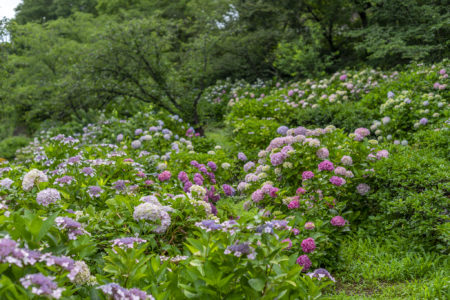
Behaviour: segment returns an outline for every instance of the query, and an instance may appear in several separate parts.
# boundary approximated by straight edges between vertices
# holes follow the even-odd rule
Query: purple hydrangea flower
[[[214,172],[217,170],[217,165],[212,161],[208,161],[208,162],[207,164],[210,169]]]
[[[178,175],[178,179],[182,182],[184,183],[188,181],[189,181],[189,179],[187,173],[183,171],[180,171]]]
[[[96,197],[100,197],[101,193],[103,192],[102,188],[101,188],[97,186],[89,186],[88,189],[88,195],[92,198]]]
[[[89,167],[85,167],[80,171],[86,176],[88,176],[93,177],[95,173],[95,170],[93,168]]]
[[[320,281],[323,278],[327,278],[334,282],[335,282],[335,280],[327,270],[322,268],[318,268],[320,269],[317,269],[312,272],[305,274],[308,276],[312,278],[316,278]]]
[[[420,119],[419,123],[422,125],[426,125],[428,123],[428,119],[427,118],[424,118]]]
[[[53,281],[54,277],[47,277],[39,273],[35,274],[29,274],[19,280],[24,288],[32,287],[32,293],[39,296],[45,296],[57,299],[61,298],[60,297],[65,288],[58,288],[58,285]]]
[[[115,239],[112,241],[112,245],[113,247],[116,246],[123,248],[133,248],[135,243],[138,244],[144,243],[148,242],[146,240],[135,237],[126,237],[124,238],[119,238]]]
[[[68,230],[68,235],[70,240],[76,240],[77,236],[82,235],[87,233],[82,227],[82,225],[78,222],[70,218],[66,217],[58,217],[54,220],[58,228]]]
[[[233,188],[229,185],[227,184],[223,184],[222,186],[223,192],[224,190],[225,195],[229,196],[233,196],[235,192]]]
[[[281,135],[286,135],[286,134],[289,129],[287,126],[281,126],[277,129],[277,133]]]

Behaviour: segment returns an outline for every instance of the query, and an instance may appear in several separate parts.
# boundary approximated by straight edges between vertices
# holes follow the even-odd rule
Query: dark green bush
[[[448,160],[439,158],[432,152],[426,149],[422,150],[414,150],[409,147],[397,146],[392,145],[389,150],[390,154],[390,159],[378,161],[375,166],[376,174],[371,185],[373,191],[368,195],[369,207],[373,210],[368,225],[378,234],[394,232],[403,237],[408,238],[413,245],[444,252],[449,250],[449,213],[450,209],[449,194],[449,169],[450,165]]]
[[[430,152],[432,152],[435,156],[443,158],[450,160],[450,130],[441,130],[437,131],[433,130],[428,130],[424,131],[420,131],[413,135],[413,147],[416,147],[420,149],[426,149]]]
[[[372,120],[376,118],[376,112],[352,103],[341,104],[337,103],[338,104],[322,106],[319,108],[309,108],[301,110],[299,112],[296,116],[296,125],[299,125],[307,127],[311,126],[324,127],[328,125],[333,125],[347,132],[353,132],[356,128],[363,127],[369,128],[371,124]]]
[[[0,157],[8,159],[14,159],[16,150],[27,145],[29,142],[29,138],[28,138],[24,136],[12,136],[14,137],[10,137],[3,139],[0,143]]]

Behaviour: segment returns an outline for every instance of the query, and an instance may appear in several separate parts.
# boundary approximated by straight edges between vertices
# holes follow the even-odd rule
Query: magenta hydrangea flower
[[[333,163],[328,160],[325,160],[320,163],[319,163],[318,167],[319,171],[332,171],[334,170],[334,166]]]
[[[302,174],[302,178],[303,180],[307,180],[312,178],[314,177],[314,173],[311,171],[304,171]]]
[[[161,181],[166,181],[170,179],[171,178],[171,174],[170,171],[164,171],[158,175],[158,179]]]
[[[299,207],[299,201],[297,200],[292,200],[288,205],[288,209],[295,209]]]
[[[339,79],[341,81],[345,81],[347,79],[347,75],[345,74],[344,74],[340,76]]]
[[[347,221],[341,216],[336,216],[332,218],[330,222],[332,226],[342,227],[346,225]]]
[[[304,239],[301,243],[302,250],[306,253],[310,253],[314,251],[316,248],[315,242],[313,238],[306,238],[308,239]]]
[[[332,176],[329,181],[334,185],[339,186],[340,186],[346,183],[345,179],[342,178],[337,176]]]
[[[312,263],[308,256],[306,255],[302,255],[298,257],[296,261],[297,264],[303,267],[302,272],[306,272],[312,265]]]

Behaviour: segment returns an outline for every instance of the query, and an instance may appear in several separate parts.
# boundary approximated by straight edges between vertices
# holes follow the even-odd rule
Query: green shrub
[[[350,103],[343,104],[338,103],[331,105],[327,105],[316,108],[308,108],[300,110],[299,111],[296,116],[296,124],[307,127],[313,126],[320,127],[324,127],[328,125],[333,125],[347,132],[352,132],[357,128],[363,127],[368,128],[376,115],[376,112],[366,108]]]
[[[448,161],[450,158],[450,130],[441,130],[437,131],[433,130],[424,130],[413,135],[413,147],[420,149],[425,149],[434,154],[435,156],[447,159]]]
[[[0,141],[0,157],[2,157],[8,159],[13,159],[15,156],[16,150],[27,145],[29,142],[29,138],[28,138],[24,136],[12,136],[14,137],[9,137]]]
[[[450,208],[449,201],[449,160],[442,159],[426,149],[415,151],[408,147],[397,146],[393,145],[390,149],[390,160],[379,160],[375,165],[376,174],[371,185],[374,191],[369,196],[368,203],[373,212],[369,222],[376,233],[396,231],[400,236],[410,239],[411,243],[425,248],[447,252],[449,244],[449,212]]]

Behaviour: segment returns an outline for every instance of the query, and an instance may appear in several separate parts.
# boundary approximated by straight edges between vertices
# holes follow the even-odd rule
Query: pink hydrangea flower
[[[386,150],[380,150],[382,151],[378,151],[376,154],[376,157],[379,161],[382,158],[387,158],[389,156],[389,152]]]
[[[158,175],[158,179],[161,181],[166,181],[170,179],[171,178],[171,174],[170,171],[164,171]]]
[[[264,192],[262,190],[258,189],[259,190],[254,191],[251,196],[252,200],[255,202],[261,202],[259,201],[263,200],[264,196]]]
[[[314,173],[311,171],[304,171],[302,174],[302,178],[303,180],[307,180],[312,178],[314,177]]]

